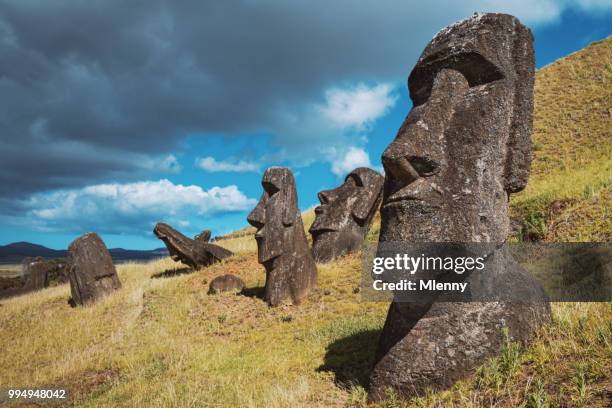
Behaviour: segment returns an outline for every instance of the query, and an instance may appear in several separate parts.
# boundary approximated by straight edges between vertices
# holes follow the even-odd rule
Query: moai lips
[[[92,303],[117,289],[122,288],[110,254],[101,238],[96,233],[89,233],[77,239],[70,244],[69,249],[68,262],[69,266],[68,271],[70,281],[72,301],[77,305],[83,305]]]
[[[300,212],[297,203],[297,194],[294,178],[288,168],[273,167],[266,170],[262,180],[262,184],[264,191],[257,206],[248,216],[247,221],[258,230],[255,235],[258,247],[258,261],[266,268],[265,299],[270,306],[278,306],[286,300],[290,300],[297,305],[310,291],[316,285],[317,275],[316,266],[309,249]]]
[[[175,262],[179,261],[188,266],[195,269],[215,263],[231,256],[234,253],[217,245],[208,243],[210,236],[210,231],[206,230],[197,236],[195,240],[187,237],[167,224],[163,223],[157,223],[154,229],[154,234],[163,241],[167,248],[171,257]]]
[[[381,213],[379,252],[386,242],[421,243],[490,243],[491,252],[486,253],[487,275],[466,277],[467,283],[476,278],[485,287],[495,287],[496,281],[514,293],[525,293],[529,301],[520,304],[506,301],[420,304],[399,301],[398,292],[390,308],[380,340],[376,363],[370,379],[370,401],[384,399],[388,388],[407,398],[423,394],[427,388],[441,389],[470,374],[489,357],[498,353],[503,341],[502,328],[506,328],[511,339],[527,343],[539,326],[550,319],[550,308],[542,288],[512,258],[502,246],[509,232],[508,194],[524,189],[530,170],[534,68],[533,39],[530,31],[512,16],[500,14],[480,14],[445,28],[429,43],[409,77],[408,83],[414,106],[402,125],[395,140],[384,152],[382,160],[386,172]]]
[[[354,170],[347,176],[343,184],[333,190],[320,191],[318,195],[321,205],[315,208],[316,217],[309,231],[313,238],[312,253],[316,262],[327,262],[347,253],[353,252],[359,249],[370,227],[375,213],[378,209],[382,198],[382,188],[384,177],[374,170],[362,167]]]

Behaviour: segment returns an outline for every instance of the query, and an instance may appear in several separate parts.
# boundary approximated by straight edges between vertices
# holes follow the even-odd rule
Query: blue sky
[[[336,186],[352,168],[363,165],[379,169],[381,153],[392,139],[411,106],[405,82],[422,49],[439,29],[476,11],[504,11],[516,15],[534,31],[537,68],[612,34],[612,3],[608,1],[481,1],[469,5],[438,1],[423,6],[383,1],[368,3],[360,11],[344,0],[322,4],[300,2],[234,1],[218,3],[195,2],[191,5],[152,1],[143,9],[104,2],[80,3],[61,1],[47,9],[44,2],[0,1],[0,66],[10,66],[0,78],[0,94],[9,110],[0,116],[4,130],[0,140],[0,159],[3,165],[0,181],[0,245],[24,240],[63,249],[77,236],[88,231],[100,232],[109,247],[153,249],[161,244],[151,233],[156,220],[169,222],[190,236],[209,227],[215,236],[246,226],[245,217],[261,195],[260,177],[268,165],[291,166],[297,182],[300,209],[306,209],[318,203],[316,192]]]

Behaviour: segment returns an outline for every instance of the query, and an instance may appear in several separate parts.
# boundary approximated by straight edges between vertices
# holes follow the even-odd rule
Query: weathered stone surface
[[[247,219],[249,223],[257,229],[255,236],[258,246],[258,261],[266,268],[265,299],[269,305],[276,306],[290,299],[294,304],[298,304],[310,291],[316,285],[317,275],[316,266],[309,249],[300,212],[298,208],[295,182],[291,172],[288,168],[271,167],[264,173],[262,184],[264,191],[259,202]]]
[[[54,266],[50,264],[41,257],[34,258],[27,258],[22,261],[22,272],[25,280],[24,291],[31,291],[40,290],[48,286],[48,274]]]
[[[244,289],[245,285],[242,279],[234,275],[228,274],[220,276],[213,279],[210,284],[208,293],[213,294],[230,291],[240,292]]]
[[[95,302],[99,298],[108,294],[122,287],[111,257],[102,239],[96,233],[88,233],[78,238],[70,244],[69,248],[68,263],[69,264],[68,271],[70,281],[72,301],[77,305],[83,305]]]
[[[319,191],[318,195],[321,205],[315,208],[316,217],[309,230],[313,239],[312,253],[316,262],[328,262],[342,255],[358,250],[371,225],[372,220],[381,202],[384,177],[377,172],[368,168],[361,167],[354,170],[346,177],[345,182],[334,190]]]
[[[212,234],[210,230],[204,230],[193,238],[197,241],[199,241],[204,243],[208,243],[210,241],[211,235]]]
[[[381,226],[379,250],[384,242],[457,242],[461,243],[490,242],[495,248],[506,240],[509,228],[507,211],[509,194],[525,187],[530,169],[534,67],[533,40],[530,31],[512,16],[500,14],[484,14],[453,24],[439,33],[427,46],[410,76],[408,83],[414,106],[399,130],[396,139],[384,152],[382,159],[386,174],[381,211]],[[383,399],[389,386],[406,398],[422,394],[426,388],[441,389],[471,373],[488,357],[497,354],[503,339],[501,327],[506,327],[511,339],[528,342],[538,327],[550,319],[549,305],[542,289],[503,249],[495,249],[486,260],[496,274],[485,279],[497,279],[513,290],[529,292],[531,301],[519,304],[511,302],[491,302],[414,304],[395,300],[391,305],[380,341],[376,364],[370,379],[370,400]]]
[[[194,240],[187,237],[167,224],[163,223],[157,223],[154,229],[154,234],[163,241],[167,248],[172,259],[177,262],[179,261],[188,266],[195,269],[215,263],[231,256],[234,253],[217,245],[208,243],[210,236],[210,232],[206,230],[198,236]]]
[[[68,281],[68,275],[66,261],[62,259],[45,260],[43,257],[37,257],[33,258],[27,258],[22,261],[22,271],[25,281],[24,290],[27,291],[39,290],[49,286],[64,283]]]

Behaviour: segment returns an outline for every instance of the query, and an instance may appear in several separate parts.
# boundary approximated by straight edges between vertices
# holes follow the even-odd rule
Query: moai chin
[[[72,300],[75,305],[84,305],[92,303],[104,296],[120,288],[121,284],[110,254],[101,238],[96,233],[88,233],[78,238],[71,243],[69,247],[68,262],[68,272],[70,283]]]
[[[154,228],[154,233],[159,239],[163,241],[169,252],[171,259],[176,262],[180,262],[194,269],[201,267],[207,266],[220,261],[233,255],[231,251],[214,244],[208,242],[211,234],[209,230],[204,231],[193,239],[187,237],[169,225],[164,223],[157,223]]]
[[[317,275],[316,266],[309,249],[300,212],[298,208],[295,182],[291,172],[288,168],[272,167],[266,170],[262,179],[263,193],[257,205],[247,217],[247,221],[258,230],[255,235],[258,247],[258,260],[266,269],[265,300],[271,306],[277,306],[290,299],[294,304],[298,304],[310,291],[316,285]]]
[[[432,39],[419,59],[408,80],[413,106],[394,140],[383,153],[382,160],[386,172],[381,213],[380,251],[385,242],[424,243],[432,242],[489,243],[494,245],[504,243],[509,232],[508,199],[510,194],[522,190],[527,182],[530,169],[534,71],[533,36],[514,16],[499,14],[479,14],[445,28]],[[492,252],[488,262],[498,264],[499,279],[513,289],[530,294],[529,303],[483,302],[417,304],[397,301],[392,302],[380,340],[376,364],[370,378],[370,401],[384,399],[388,388],[407,398],[422,394],[427,388],[443,389],[471,373],[489,357],[498,353],[503,340],[502,327],[507,327],[510,338],[527,343],[539,326],[550,319],[549,303],[541,287],[516,264],[502,248]]]
[[[321,205],[315,208],[315,219],[309,230],[313,238],[312,253],[316,262],[328,262],[342,255],[358,250],[370,228],[374,215],[378,209],[382,198],[382,188],[384,177],[377,172],[368,168],[362,167],[354,170],[347,176],[343,184],[335,189],[322,191],[318,193]]]

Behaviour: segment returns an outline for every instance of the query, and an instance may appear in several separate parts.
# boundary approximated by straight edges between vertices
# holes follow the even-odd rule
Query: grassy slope
[[[331,264],[319,266],[320,288],[301,306],[270,309],[256,296],[206,295],[207,283],[215,276],[230,272],[242,276],[253,294],[264,284],[264,271],[256,261],[254,240],[246,235],[218,242],[239,253],[229,260],[193,274],[154,278],[159,274],[179,267],[167,259],[143,265],[121,265],[118,269],[124,288],[92,307],[73,309],[68,306],[69,288],[65,285],[5,301],[0,308],[0,389],[9,386],[54,386],[68,388],[75,406],[332,406],[361,405],[367,395],[362,387],[386,313],[387,303],[365,303],[352,290],[360,285],[360,255],[351,255]],[[536,156],[529,188],[512,200],[512,215],[523,222],[523,234],[540,235],[549,240],[610,240],[611,229],[607,208],[610,197],[610,109],[611,43],[610,38],[543,69],[537,73],[535,129]],[[490,361],[471,379],[459,383],[449,391],[429,395],[412,402],[411,406],[547,406],[603,406],[610,401],[612,381],[607,370],[612,364],[612,305],[559,303],[553,305],[554,323],[540,332],[539,339],[528,350],[520,351],[509,343],[500,358]],[[391,395],[385,406],[400,406]],[[307,227],[313,216],[310,211],[304,218]]]

